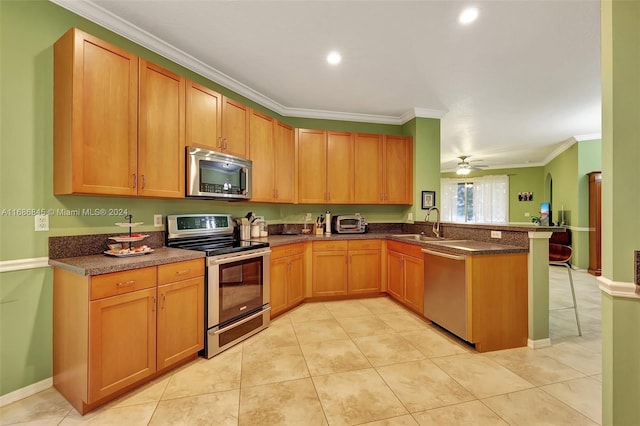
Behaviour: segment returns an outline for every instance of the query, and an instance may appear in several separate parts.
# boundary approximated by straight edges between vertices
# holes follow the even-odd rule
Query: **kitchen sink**
[[[423,234],[395,234],[397,235],[392,235],[392,237],[418,241],[427,242],[437,241],[441,241],[442,239],[434,237],[430,237]]]

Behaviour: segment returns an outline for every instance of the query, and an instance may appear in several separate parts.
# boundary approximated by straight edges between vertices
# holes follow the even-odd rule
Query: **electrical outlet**
[[[35,215],[35,231],[48,231],[49,229],[49,216],[47,215]]]
[[[163,216],[160,214],[154,214],[154,226],[157,227],[162,227],[163,225]]]
[[[524,215],[526,217],[530,217],[530,212],[525,212]]]
[[[491,238],[500,239],[501,239],[501,231],[491,231]]]
[[[305,221],[310,222],[312,219],[312,213],[306,213],[305,217]]]
[[[408,221],[413,221],[413,213],[411,212],[409,213],[408,214]]]

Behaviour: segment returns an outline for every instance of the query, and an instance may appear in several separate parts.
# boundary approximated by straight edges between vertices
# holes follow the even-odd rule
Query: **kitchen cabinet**
[[[411,137],[385,135],[383,138],[383,204],[413,204],[413,143]]]
[[[140,58],[139,87],[138,179],[137,179],[138,195],[145,196],[169,198],[185,198],[185,79],[177,74],[173,73]]]
[[[126,51],[72,27],[54,44],[54,194],[92,194],[129,196],[138,194],[135,182],[137,178],[138,98],[138,57]]]
[[[82,194],[184,198],[184,161],[185,155],[184,124],[185,80],[179,76],[79,30],[72,28],[54,44],[54,194]]]
[[[61,268],[54,268],[53,313],[53,384],[81,414],[85,413],[165,371],[171,366],[196,355],[204,344],[204,263],[202,259],[92,276],[80,275]]]
[[[272,248],[270,268],[270,298],[271,316],[272,318],[300,304],[304,299],[304,291],[305,287],[304,278],[304,243],[298,243],[289,245],[274,247]]]
[[[349,204],[353,202],[353,139],[351,133],[338,132],[304,129],[298,129],[297,145],[298,159],[298,202],[316,204]]]
[[[331,296],[346,295],[348,292],[348,260],[347,256],[348,250],[348,241],[312,241],[312,296]]]
[[[295,142],[293,128],[270,117],[253,110],[250,111],[250,158],[252,162],[252,201],[290,203],[294,202]]]
[[[422,314],[424,309],[424,261],[420,246],[392,241],[387,242],[387,292],[393,297],[414,311],[418,313]]]
[[[203,278],[204,272],[202,260],[194,260],[158,266],[158,301],[157,366],[159,370],[174,364],[204,348],[204,283]]]
[[[381,284],[380,273],[381,259],[380,261],[381,244],[380,240],[353,240],[349,241],[312,241],[312,257],[313,261],[312,268],[312,290],[313,296],[330,296],[363,294],[380,292]]]
[[[191,81],[186,80],[186,146],[196,146],[216,151],[221,142],[222,132],[221,128],[222,118],[222,95],[206,87]]]
[[[348,256],[349,260],[348,269],[348,294],[361,294],[372,293],[381,291],[381,278],[380,274],[381,268],[381,240],[352,240],[348,242]]]
[[[222,122],[221,126],[222,138],[216,150],[226,154],[247,158],[249,154],[249,124],[250,108],[223,95],[222,102]]]
[[[382,203],[384,199],[383,188],[383,136],[375,134],[364,134],[358,133],[354,135],[354,202],[358,204],[378,204]]]

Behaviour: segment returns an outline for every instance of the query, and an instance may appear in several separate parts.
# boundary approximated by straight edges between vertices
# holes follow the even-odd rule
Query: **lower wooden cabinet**
[[[390,295],[414,311],[418,313],[422,314],[424,310],[424,261],[420,246],[393,241],[389,241],[387,255],[387,290]]]
[[[84,276],[59,268],[54,268],[53,345],[53,384],[82,415],[176,363],[195,355],[204,346],[204,259],[187,261],[95,276]]]
[[[274,247],[272,249],[270,267],[270,296],[271,318],[301,303],[304,299],[304,243],[298,243],[284,246]]]
[[[313,296],[334,296],[373,293],[380,292],[381,286],[381,279],[380,275],[381,267],[381,240],[351,240],[349,241],[313,241],[313,257],[312,273],[313,281],[312,288]]]

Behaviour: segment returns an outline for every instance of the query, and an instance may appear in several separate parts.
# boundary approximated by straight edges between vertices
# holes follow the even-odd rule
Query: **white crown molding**
[[[602,291],[612,296],[612,297],[623,298],[635,299],[640,301],[640,287],[632,283],[622,282],[616,282],[609,279],[603,276],[601,276],[596,279],[600,282],[599,287]]]
[[[49,267],[48,261],[48,257],[40,257],[38,258],[30,258],[4,261],[0,261],[0,273],[5,272],[23,270],[45,267]]]
[[[334,120],[367,122],[371,123],[401,125],[415,117],[428,118],[443,118],[447,111],[422,108],[417,108],[400,116],[389,116],[328,111],[287,107],[195,58],[179,49],[104,9],[89,0],[49,0],[53,3],[106,28],[202,76],[283,116]]]
[[[574,139],[579,142],[585,141],[602,139],[602,137],[601,133],[594,133],[592,134],[578,135],[574,136]]]

